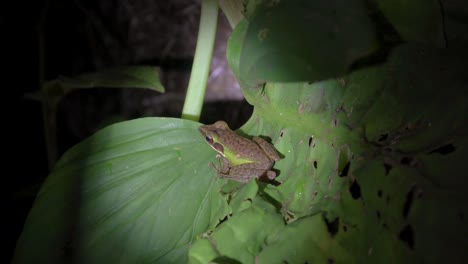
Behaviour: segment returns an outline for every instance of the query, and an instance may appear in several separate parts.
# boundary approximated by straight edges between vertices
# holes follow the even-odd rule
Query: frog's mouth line
[[[213,149],[224,157],[225,157],[224,150],[224,149],[223,145],[222,145],[218,143],[215,143],[210,146],[213,148]]]

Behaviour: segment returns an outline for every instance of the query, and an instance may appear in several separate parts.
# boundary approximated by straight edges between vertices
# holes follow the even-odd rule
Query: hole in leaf
[[[313,164],[315,169],[317,169],[317,161],[314,161]]]
[[[381,198],[383,193],[382,190],[379,189],[377,193],[378,197]]]
[[[219,263],[234,264],[238,264],[242,263],[237,260],[226,256],[220,256],[215,258],[209,263]]]
[[[280,137],[283,137],[284,133],[284,130],[281,130],[280,135]]]
[[[344,150],[346,149],[340,149],[338,160],[338,176],[340,177],[344,177],[348,175],[348,171],[350,166],[350,159],[349,159],[347,151]]]
[[[442,155],[445,155],[455,151],[456,149],[454,145],[452,144],[448,144],[443,146],[442,146],[429,152],[429,154],[438,153]]]
[[[361,192],[360,187],[356,180],[351,184],[351,185],[349,190],[354,200],[355,199],[359,199],[361,196]]]
[[[342,225],[344,226],[342,227],[344,232],[347,232],[347,228],[348,229],[346,225]]]
[[[410,157],[403,157],[400,162],[402,165],[410,165],[412,161],[412,158]]]
[[[333,127],[336,127],[337,125],[337,119],[334,119],[333,122]]]
[[[413,249],[414,247],[414,233],[413,229],[411,225],[407,225],[400,231],[399,236],[400,240],[401,240],[407,244],[410,249]]]
[[[309,138],[308,146],[311,147],[313,141],[313,137],[312,136],[310,137]]]
[[[324,216],[323,218],[327,226],[327,229],[331,236],[332,237],[333,237],[338,233],[339,227],[339,219],[338,217],[336,218],[332,221],[331,222]]]
[[[339,177],[346,177],[348,174],[349,169],[350,165],[350,162],[347,162],[344,167],[339,174]]]
[[[384,163],[385,173],[387,176],[392,168],[392,166],[390,164]]]
[[[380,136],[378,140],[378,142],[380,142],[384,141],[388,138],[388,134],[387,133],[385,134],[380,135]]]
[[[227,215],[222,219],[218,222],[217,226],[218,226],[229,219],[232,215],[233,214],[228,214],[230,215]]]
[[[409,213],[410,209],[412,205],[414,193],[416,188],[416,186],[413,186],[408,193],[407,193],[405,202],[403,208],[403,217],[406,219]]]
[[[381,214],[379,210],[376,210],[376,215],[379,221],[380,219],[381,221]]]

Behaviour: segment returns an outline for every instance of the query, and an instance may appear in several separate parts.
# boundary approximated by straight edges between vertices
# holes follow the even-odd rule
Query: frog
[[[218,153],[216,156],[219,162],[219,166],[215,167],[212,162],[210,165],[217,171],[217,175],[221,178],[234,180],[245,184],[255,178],[263,181],[276,179],[276,173],[272,168],[275,162],[281,159],[277,151],[271,144],[261,137],[255,136],[251,139],[246,138],[239,135],[230,129],[228,125],[225,121],[218,121],[210,125],[203,125],[199,126],[199,131],[202,135],[209,146]]]

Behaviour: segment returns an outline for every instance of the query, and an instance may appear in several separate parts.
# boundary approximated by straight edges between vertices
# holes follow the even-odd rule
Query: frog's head
[[[220,142],[220,135],[224,130],[228,128],[227,124],[223,121],[219,121],[211,125],[203,125],[199,127],[199,130],[205,139],[206,143],[211,146],[214,150],[223,156],[224,156],[224,148],[223,144]]]

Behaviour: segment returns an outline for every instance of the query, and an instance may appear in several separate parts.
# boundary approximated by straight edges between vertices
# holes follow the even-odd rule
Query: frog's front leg
[[[223,175],[229,172],[229,166],[230,168],[229,162],[227,159],[218,154],[216,157],[218,161],[218,167],[217,167],[212,163],[209,164],[210,166],[216,170],[218,175]]]

